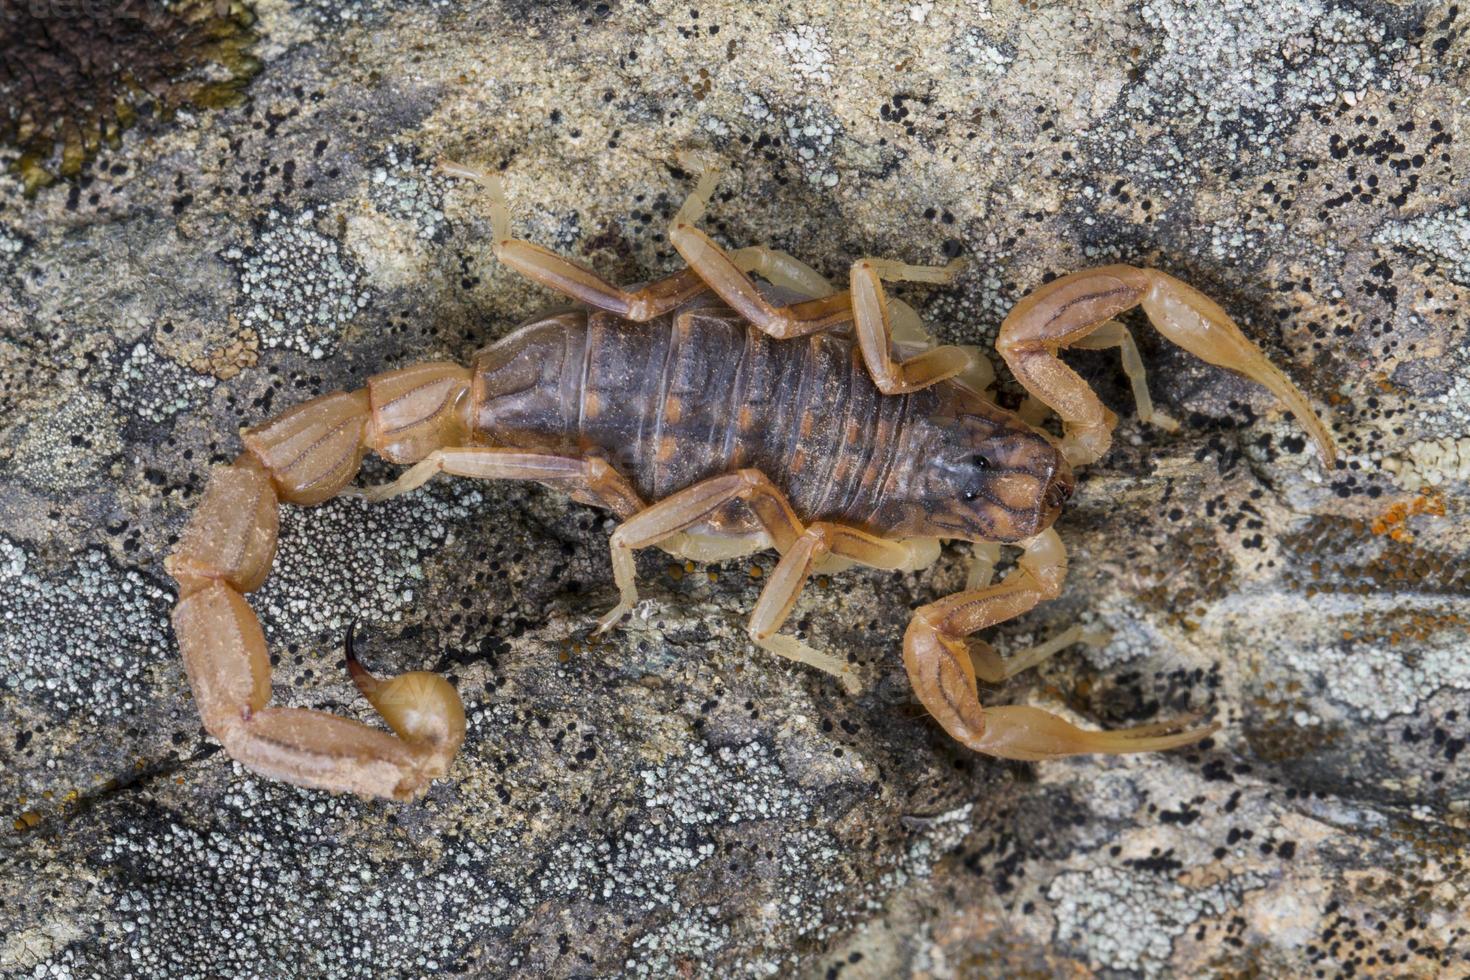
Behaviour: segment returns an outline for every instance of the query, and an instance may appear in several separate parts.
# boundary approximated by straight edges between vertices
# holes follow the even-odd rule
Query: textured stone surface
[[[1136,976],[1465,975],[1470,831],[1470,598],[1464,494],[1470,474],[1469,14],[1448,3],[1139,2],[482,5],[267,0],[258,5],[261,69],[244,107],[139,124],[70,183],[25,199],[17,179],[0,181],[0,974],[19,976],[484,975]],[[1117,259],[1160,266],[1216,296],[1330,415],[1344,462],[1327,474],[1267,395],[1138,331],[1157,401],[1186,424],[1172,436],[1137,424],[1114,357],[1071,358],[1124,418],[1114,452],[1087,472],[1059,528],[1073,555],[1065,597],[996,632],[1004,648],[1083,620],[1113,632],[1104,649],[1074,648],[988,697],[1044,706],[1101,727],[1208,709],[1225,728],[1201,748],[1166,755],[1017,765],[968,756],[912,704],[897,652],[908,609],[963,584],[962,550],[917,576],[853,571],[813,588],[794,619],[814,644],[855,658],[865,695],[751,649],[741,627],[771,556],[706,568],[642,558],[646,605],[626,630],[589,644],[587,626],[610,603],[605,516],[538,488],[443,483],[375,509],[348,500],[285,515],[277,572],[256,599],[275,652],[277,699],[363,716],[339,662],[347,622],[367,628],[370,662],[385,671],[425,666],[453,675],[470,709],[469,740],[452,776],[413,807],[361,802],[275,785],[237,769],[200,730],[169,633],[172,588],[160,564],[212,464],[237,452],[237,427],[391,365],[469,354],[549,301],[488,258],[483,200],[432,172],[440,156],[504,168],[521,233],[631,282],[675,265],[660,228],[690,186],[673,161],[679,147],[702,148],[727,169],[706,226],[727,243],[774,242],[837,276],[859,254],[973,261],[956,286],[906,291],[944,339],[989,345],[1007,307],[1046,276]]]

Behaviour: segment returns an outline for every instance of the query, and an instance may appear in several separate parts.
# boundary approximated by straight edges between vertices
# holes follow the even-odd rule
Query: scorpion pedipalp
[[[1141,305],[1153,326],[1168,339],[1201,359],[1236,372],[1264,386],[1280,400],[1312,438],[1324,467],[1331,468],[1337,455],[1332,437],[1304,394],[1263,353],[1214,301],[1190,286],[1160,271],[1117,264],[1075,273],[1050,281],[1022,299],[1003,320],[996,346],[1018,381],[1034,396],[1062,417],[1066,434],[1062,446],[1074,466],[1094,462],[1108,450],[1116,420],[1084,381],[1057,357],[1059,349],[1071,346],[1120,345],[1142,414],[1168,428],[1173,421],[1156,419],[1130,337],[1107,328],[1113,317]],[[1083,342],[1105,327],[1107,339],[1095,345]]]
[[[1048,530],[1028,541],[1017,567],[1000,583],[948,596],[915,611],[904,639],[904,661],[917,697],[950,735],[975,751],[1002,758],[1035,761],[1085,753],[1115,754],[1164,750],[1198,742],[1217,730],[1218,724],[1191,729],[1192,716],[1163,723],[1109,731],[1084,731],[1050,712],[1027,706],[982,707],[978,697],[977,666],[987,681],[999,682],[1062,648],[1062,640],[1090,642],[1091,638],[1079,629],[1003,662],[982,642],[978,665],[973,659],[968,636],[980,630],[1016,616],[1059,594],[1067,570],[1065,548],[1054,530]]]

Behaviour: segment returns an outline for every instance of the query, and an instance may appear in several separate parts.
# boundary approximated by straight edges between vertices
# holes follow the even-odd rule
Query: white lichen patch
[[[335,348],[343,329],[371,297],[356,266],[337,241],[315,229],[316,213],[310,209],[291,215],[272,209],[265,220],[263,228],[249,247],[230,247],[222,255],[239,266],[241,298],[236,312],[243,327],[255,329],[264,348],[291,348],[319,359]]]
[[[1387,223],[1372,239],[1377,245],[1402,246],[1437,263],[1447,277],[1463,285],[1470,285],[1470,206],[1462,205],[1458,208],[1433,213],[1402,222]]]
[[[1003,75],[1016,58],[1013,50],[996,42],[985,32],[979,29],[970,29],[949,44],[949,49],[961,71],[978,76],[988,82]]]
[[[389,147],[382,163],[370,172],[369,195],[375,207],[383,213],[411,223],[418,238],[426,242],[434,241],[441,237],[446,221],[443,209],[444,179],[436,174],[432,165],[419,159],[418,155],[410,150],[398,147]]]
[[[100,867],[128,869],[128,875],[102,877],[100,897],[113,908],[93,954],[99,963],[76,962],[70,949],[55,957],[49,967],[75,969],[80,977],[105,964],[107,975],[194,977],[227,976],[341,976],[428,975],[448,970],[471,943],[488,930],[505,928],[526,914],[523,906],[484,869],[494,856],[473,840],[457,840],[455,861],[406,861],[385,868],[371,850],[317,830],[324,825],[342,826],[362,818],[351,802],[245,781],[223,801],[219,823],[185,824],[155,817],[118,826],[98,848],[95,857]],[[292,914],[260,916],[261,908],[290,909]],[[200,944],[196,938],[211,931],[218,941]]]
[[[796,113],[787,113],[783,119],[788,143],[794,150],[809,183],[815,186],[829,188],[836,186],[839,179],[833,159],[833,144],[840,132],[839,125],[833,118],[813,108],[808,108]]]
[[[758,125],[767,122],[774,117],[769,103],[758,93],[746,88],[743,92],[742,114]]]
[[[626,961],[625,968],[630,975],[641,977],[665,977],[685,974],[684,964],[709,963],[726,945],[730,936],[730,926],[717,920],[720,912],[718,906],[700,906],[685,913],[635,940],[632,945],[635,956]]]
[[[1144,24],[1161,35],[1157,51],[1138,86],[1126,97],[1129,108],[1143,118],[1169,118],[1175,131],[1197,126],[1212,136],[1237,141],[1264,150],[1273,146],[1304,109],[1336,102],[1342,91],[1361,91],[1377,84],[1404,44],[1387,38],[1383,25],[1363,17],[1351,7],[1331,7],[1319,0],[1233,0],[1223,3],[1206,0],[1150,0],[1139,9]]]
[[[23,240],[16,234],[4,226],[0,224],[0,266],[6,265],[18,257],[24,246]]]
[[[959,845],[972,828],[970,817],[974,804],[965,805],[922,821],[921,835],[915,838],[904,853],[903,859],[895,871],[889,873],[895,885],[907,880],[927,878],[932,871],[934,863],[943,855]]]
[[[793,29],[782,34],[780,39],[796,74],[806,81],[825,85],[830,84],[833,65],[828,33],[822,28],[810,25],[798,25]]]
[[[20,545],[0,536],[0,680],[5,696],[22,698],[44,714],[68,715],[78,713],[113,725],[138,714],[157,697],[149,679],[149,667],[172,653],[172,639],[167,610],[172,596],[136,571],[116,568],[101,550],[90,550],[54,574],[43,574],[32,568],[33,560]]]
[[[216,378],[190,371],[168,359],[160,357],[143,341],[135,344],[113,378],[110,390],[112,404],[122,412],[154,422],[162,422],[188,409],[199,400],[196,395],[214,386]]]
[[[843,856],[839,843],[829,831],[807,827],[786,835],[782,840],[779,860],[780,882],[777,904],[768,910],[797,936],[823,938],[836,928],[825,916],[826,901],[846,891],[843,879],[822,870],[837,868]]]
[[[1090,871],[1069,871],[1057,876],[1046,891],[1056,918],[1056,940],[1105,968],[1140,972],[1147,977],[1166,975],[1174,940],[1199,919],[1222,916],[1240,905],[1243,892],[1264,886],[1266,880],[1253,873],[1238,875],[1201,889],[1192,889],[1156,874],[1103,866]]]
[[[122,446],[118,431],[119,421],[113,409],[100,395],[88,390],[71,391],[60,403],[35,406],[10,434],[15,442],[10,464],[16,476],[30,485],[54,491],[80,490],[93,485],[99,471]]]
[[[1470,659],[1462,653],[1470,639],[1462,627],[1447,626],[1418,640],[1401,638],[1395,643],[1343,638],[1343,624],[1376,614],[1387,615],[1409,609],[1407,597],[1318,594],[1309,598],[1283,593],[1266,602],[1242,595],[1218,606],[1206,618],[1206,629],[1221,629],[1249,639],[1236,645],[1253,650],[1264,662],[1299,683],[1314,677],[1328,700],[1350,708],[1357,716],[1380,720],[1417,711],[1420,704],[1442,689],[1470,690]],[[1294,720],[1305,726],[1316,722],[1309,714]]]
[[[484,498],[478,488],[467,480],[436,484],[433,488],[375,505],[342,496],[314,509],[286,508],[282,509],[280,546],[270,580],[252,598],[270,637],[297,639],[342,632],[353,620],[366,624],[397,622],[406,608],[418,600],[424,576],[423,560],[444,548],[452,539],[453,526],[470,518]]]
[[[766,747],[757,742],[738,747],[721,746],[711,757],[699,743],[675,763],[646,770],[640,774],[641,794],[646,807],[664,809],[681,825],[695,826],[763,819],[802,817],[808,814],[808,804],[804,796],[792,787]]]
[[[1396,474],[1398,483],[1407,490],[1417,491],[1426,487],[1437,487],[1456,482],[1470,482],[1470,436],[1462,436],[1420,441],[1409,445],[1401,458],[1391,458],[1384,461],[1383,468]]]
[[[561,842],[553,851],[536,889],[544,894],[560,896],[579,894],[604,902],[630,903],[644,912],[675,905],[679,876],[696,869],[714,857],[717,849],[709,834],[714,828],[744,822],[806,815],[810,802],[786,780],[767,748],[757,743],[717,749],[712,756],[697,742],[687,754],[670,763],[642,771],[637,779],[648,820],[629,824],[609,839],[591,843],[580,837]]]

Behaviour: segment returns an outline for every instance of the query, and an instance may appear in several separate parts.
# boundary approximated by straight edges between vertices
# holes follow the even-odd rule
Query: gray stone
[[[1444,3],[1146,1],[1141,3],[479,4],[267,0],[257,6],[260,69],[241,107],[142,121],[70,182],[26,198],[19,178],[0,177],[0,974],[11,976],[1159,976],[1466,975],[1470,825],[1470,583],[1464,501],[1470,470],[1468,14]],[[854,659],[865,694],[753,649],[742,628],[772,556],[696,568],[650,552],[639,560],[646,603],[626,627],[595,643],[588,627],[611,602],[606,516],[542,488],[443,482],[375,509],[349,499],[286,513],[276,573],[255,599],[274,651],[277,700],[367,718],[340,664],[346,624],[361,623],[371,667],[447,672],[465,695],[470,734],[452,775],[411,806],[333,797],[260,779],[232,764],[198,724],[167,622],[174,589],[160,565],[213,464],[238,452],[237,429],[301,400],[420,358],[463,358],[554,300],[492,261],[483,198],[432,168],[441,157],[504,169],[518,232],[632,283],[676,266],[661,228],[691,186],[674,156],[699,148],[726,170],[705,225],[726,244],[774,243],[838,278],[859,255],[972,260],[954,287],[901,287],[944,340],[990,346],[1006,309],[1045,277],[1116,260],[1162,267],[1215,296],[1329,414],[1344,461],[1324,474],[1297,426],[1261,390],[1171,348],[1134,318],[1156,402],[1185,423],[1175,435],[1139,425],[1114,356],[1082,352],[1070,358],[1123,418],[1113,453],[1087,471],[1058,526],[1073,561],[1064,597],[994,632],[1003,650],[1084,621],[1113,633],[1104,648],[1073,648],[985,697],[1042,706],[1099,728],[1211,710],[1224,728],[1192,751],[1021,765],[969,755],[926,718],[911,698],[898,651],[909,609],[964,584],[964,548],[914,576],[852,571],[815,584],[792,621],[814,645]]]

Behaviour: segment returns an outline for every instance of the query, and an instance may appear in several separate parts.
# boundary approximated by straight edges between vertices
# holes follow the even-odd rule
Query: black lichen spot
[[[207,109],[236,104],[261,64],[245,51],[256,42],[253,11],[240,0],[125,0],[69,4],[33,3],[26,0],[0,0],[0,142],[16,146],[22,153],[12,166],[30,195],[60,177],[75,177],[105,142],[115,146],[122,131],[146,111],[166,118],[184,105]]]

